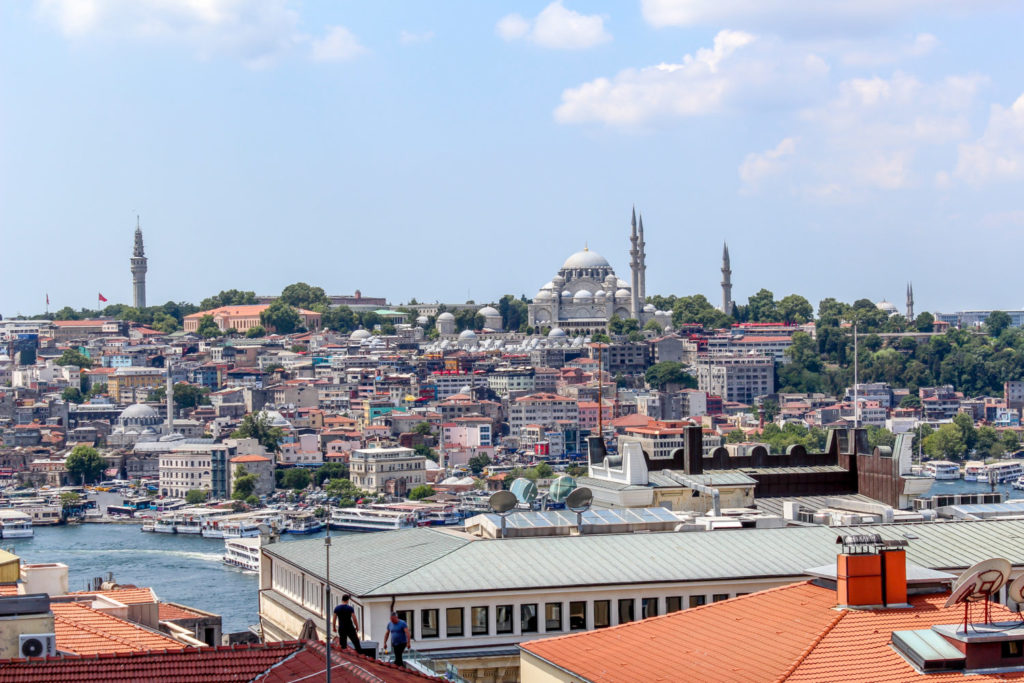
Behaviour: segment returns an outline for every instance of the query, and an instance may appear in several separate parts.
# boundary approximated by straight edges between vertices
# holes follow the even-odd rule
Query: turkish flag
[[[107,302],[108,300],[107,298],[102,295],[102,293],[98,293],[98,300],[101,302]]]

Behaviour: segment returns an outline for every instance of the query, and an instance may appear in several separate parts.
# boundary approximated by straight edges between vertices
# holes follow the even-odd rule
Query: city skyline
[[[462,4],[430,9],[413,4],[386,18],[365,7],[209,0],[171,9],[167,3],[88,2],[0,6],[1,59],[0,220],[8,259],[0,279],[0,315],[32,314],[64,307],[94,307],[98,291],[114,302],[132,303],[129,242],[139,213],[146,240],[148,302],[193,301],[232,287],[274,295],[290,282],[305,281],[337,294],[360,291],[392,300],[494,301],[504,293],[531,296],[567,256],[588,245],[624,274],[629,268],[629,208],[644,207],[649,294],[702,294],[718,305],[722,242],[729,242],[734,300],[741,305],[762,286],[781,296],[888,299],[901,309],[907,281],[914,281],[917,311],[1021,307],[1001,274],[1011,270],[1024,215],[1013,185],[1024,173],[1024,83],[1004,54],[1022,12],[1010,3],[857,3],[837,3],[826,17],[807,5],[785,13],[751,12],[748,3],[652,0],[638,4],[524,3],[513,10]]]

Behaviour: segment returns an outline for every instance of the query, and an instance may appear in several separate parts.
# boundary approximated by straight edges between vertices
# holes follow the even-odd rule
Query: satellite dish
[[[500,515],[504,514],[515,508],[518,503],[517,497],[509,491],[498,491],[490,496],[488,503],[493,512]]]
[[[1021,575],[1011,582],[1007,590],[1007,597],[1016,603],[1024,603],[1024,575]]]
[[[569,494],[577,488],[577,483],[573,477],[566,475],[561,475],[551,484],[548,495],[553,502],[559,503],[565,501]]]
[[[511,485],[509,490],[516,498],[520,502],[526,504],[530,504],[536,499],[538,491],[535,483],[529,479],[523,478],[517,478]]]
[[[581,487],[575,489],[569,493],[565,500],[566,507],[571,510],[578,512],[583,512],[591,506],[593,499],[593,493],[591,489],[585,487]]]
[[[945,607],[987,599],[1005,585],[1009,578],[1012,566],[1008,560],[1001,558],[994,558],[977,563],[971,567],[954,583],[951,594],[945,603]]]

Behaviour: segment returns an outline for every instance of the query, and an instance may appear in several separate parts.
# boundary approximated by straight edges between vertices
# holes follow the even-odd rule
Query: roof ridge
[[[844,617],[849,611],[842,608],[834,619],[815,638],[804,651],[798,657],[794,663],[777,679],[777,683],[781,683],[790,677],[816,648],[822,641],[836,626]]]
[[[459,545],[435,557],[428,562],[412,568],[405,572],[389,578],[388,580],[366,591],[366,594],[373,592],[414,572],[429,566],[441,559],[459,550],[472,542],[470,539],[459,539],[449,534],[428,528],[423,530],[442,537],[452,538],[461,541]]]

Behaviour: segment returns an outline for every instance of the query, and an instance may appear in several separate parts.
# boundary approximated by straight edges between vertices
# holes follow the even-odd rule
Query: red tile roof
[[[166,621],[187,620],[199,618],[205,618],[207,615],[195,612],[174,604],[168,603],[159,603],[158,608],[158,619],[161,621]]]
[[[235,463],[270,462],[270,458],[255,454],[238,455],[230,459],[230,462]]]
[[[157,597],[152,588],[146,587],[142,588],[131,586],[98,591],[85,591],[69,592],[68,595],[101,595],[117,601],[125,605],[155,603],[158,601]]]
[[[84,603],[50,603],[54,618],[57,648],[61,651],[84,655],[107,653],[143,652],[153,650],[180,649],[183,645],[175,640],[114,616],[93,609]]]

